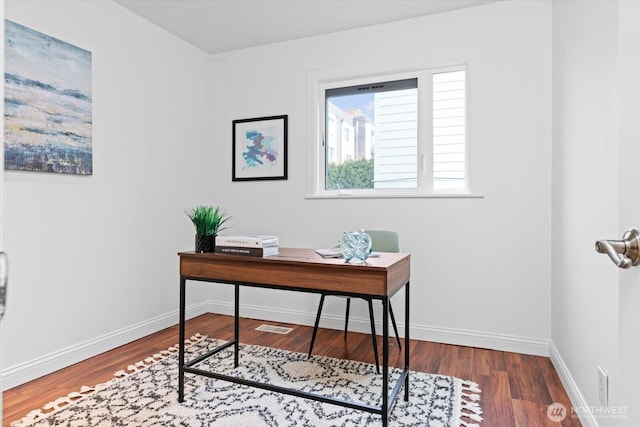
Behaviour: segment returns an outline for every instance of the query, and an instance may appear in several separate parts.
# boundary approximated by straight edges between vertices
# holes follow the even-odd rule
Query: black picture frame
[[[284,115],[273,116],[245,119],[233,120],[232,147],[232,181],[281,180],[287,180],[287,138],[288,116]]]

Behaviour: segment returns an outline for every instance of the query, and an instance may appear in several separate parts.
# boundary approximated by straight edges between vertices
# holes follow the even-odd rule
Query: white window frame
[[[405,197],[478,197],[470,193],[469,186],[468,96],[468,69],[466,64],[453,66],[424,69],[412,71],[388,72],[355,76],[343,70],[326,70],[310,72],[308,76],[308,133],[307,184],[306,198],[382,198]],[[417,158],[418,166],[417,189],[363,189],[325,190],[325,159],[326,153],[323,140],[325,129],[325,90],[334,88],[354,86],[378,82],[418,78],[418,137]],[[466,70],[465,123],[465,188],[458,190],[433,190],[433,85],[432,75],[439,72]]]

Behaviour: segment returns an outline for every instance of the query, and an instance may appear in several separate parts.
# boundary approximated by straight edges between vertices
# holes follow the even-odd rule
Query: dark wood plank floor
[[[571,404],[549,358],[483,349],[411,340],[411,370],[455,376],[477,382],[482,390],[481,403],[484,412],[481,427],[581,426],[579,420],[570,415],[561,423],[554,423],[546,416],[548,406],[554,402],[562,403],[570,412]],[[59,397],[78,390],[84,385],[90,386],[110,380],[115,372],[154,353],[176,344],[178,340],[178,329],[177,325],[4,392],[3,425],[7,427],[15,420]],[[241,335],[242,343],[270,346],[298,352],[307,352],[312,329],[308,327],[249,319],[241,319]],[[351,359],[374,363],[370,335],[350,332],[345,343],[342,332],[328,329],[320,329],[314,349],[314,354]],[[233,319],[228,316],[205,314],[187,322],[187,336],[198,333],[225,340],[233,338]],[[291,334],[282,335],[254,330],[261,324],[266,324],[293,327]],[[390,340],[391,365],[401,366],[402,353],[398,351],[395,340]]]

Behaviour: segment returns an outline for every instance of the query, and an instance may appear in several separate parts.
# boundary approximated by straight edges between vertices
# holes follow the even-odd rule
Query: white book
[[[222,246],[216,245],[215,251],[216,253],[236,255],[245,256],[251,256],[266,257],[276,255],[279,253],[279,248],[275,246],[263,248],[250,247],[236,246]]]
[[[322,256],[324,258],[341,258],[343,255],[340,249],[338,248],[329,248],[327,249],[316,249],[315,252]]]
[[[315,252],[324,258],[341,258],[344,256],[339,248],[329,248],[327,249],[316,249]],[[368,253],[368,258],[373,258],[380,257],[380,253],[377,253],[373,252],[369,254]]]
[[[247,235],[245,236],[216,236],[216,246],[245,247],[263,248],[279,246],[279,236],[259,235]]]

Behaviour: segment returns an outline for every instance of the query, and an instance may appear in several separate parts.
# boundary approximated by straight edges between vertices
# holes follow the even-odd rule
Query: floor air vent
[[[292,328],[280,327],[281,326],[268,325],[264,324],[255,329],[257,330],[272,333],[283,334],[287,334],[293,330]]]

